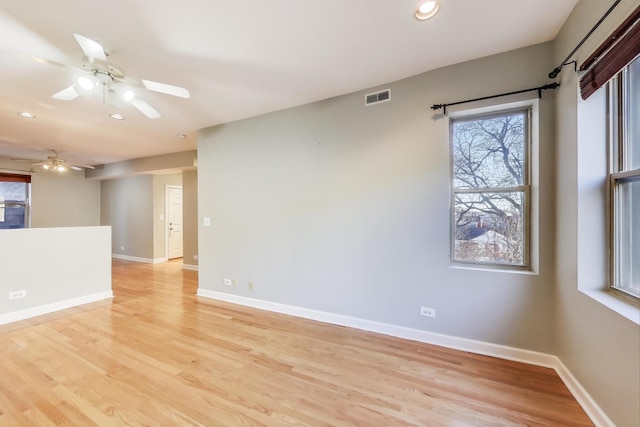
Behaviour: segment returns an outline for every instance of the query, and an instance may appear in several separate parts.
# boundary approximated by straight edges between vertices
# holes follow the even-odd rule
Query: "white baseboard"
[[[70,299],[21,310],[4,314],[0,314],[0,325],[6,324],[31,318],[75,307],[82,305],[107,299],[113,298],[112,290]]]
[[[151,264],[156,264],[166,262],[169,260],[166,257],[153,259],[149,258],[136,257],[122,254],[112,254],[112,258],[120,259],[130,261]]]
[[[558,357],[554,369],[577,401],[585,411],[594,424],[599,427],[616,427],[613,422],[600,407],[562,362]]]
[[[593,399],[564,365],[557,356],[549,354],[441,334],[373,321],[347,316],[298,307],[198,288],[197,296],[209,298],[255,308],[303,318],[392,336],[463,351],[526,363],[533,365],[554,369],[596,426],[608,427],[615,426]]]
[[[184,264],[182,265],[182,269],[186,270],[197,271],[198,271],[198,265]]]

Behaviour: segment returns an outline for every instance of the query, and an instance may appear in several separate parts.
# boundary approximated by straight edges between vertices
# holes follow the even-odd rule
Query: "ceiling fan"
[[[75,38],[84,54],[82,69],[83,73],[74,84],[53,94],[52,98],[64,101],[70,101],[84,94],[91,94],[101,98],[103,103],[113,102],[116,98],[122,102],[129,103],[150,119],[162,117],[160,113],[145,101],[138,97],[134,87],[141,87],[137,80],[126,77],[122,69],[107,59],[109,55],[100,43],[82,35],[74,33]],[[153,81],[141,79],[142,86],[148,90],[183,98],[191,98],[188,90],[181,87]],[[59,64],[52,61],[45,61],[48,63]]]
[[[44,170],[61,173],[66,171],[70,169],[78,171],[85,169],[95,169],[94,166],[71,163],[59,157],[60,152],[55,150],[51,150],[54,155],[48,156],[46,160],[24,159],[10,159],[16,161],[29,161],[34,162],[31,166],[41,166]]]

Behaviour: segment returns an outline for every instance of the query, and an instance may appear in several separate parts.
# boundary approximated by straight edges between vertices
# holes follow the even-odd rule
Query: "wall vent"
[[[386,89],[375,93],[365,94],[365,106],[369,106],[380,103],[390,101],[390,89]]]

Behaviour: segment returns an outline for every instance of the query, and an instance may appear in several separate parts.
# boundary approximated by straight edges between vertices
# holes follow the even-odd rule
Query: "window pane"
[[[509,265],[524,265],[525,231],[523,210],[525,193],[521,192],[461,193],[455,193],[454,220],[455,234],[454,261],[504,264]]]
[[[19,228],[25,228],[26,224],[26,205],[28,184],[20,182],[0,182],[0,229]]]
[[[640,178],[618,182],[616,188],[616,206],[617,210],[616,225],[617,256],[615,260],[618,280],[615,286],[636,296],[640,296]]]
[[[626,133],[624,155],[625,170],[629,170],[640,169],[640,57],[632,62],[628,67],[627,76],[627,89],[626,97],[628,104],[625,114],[624,121],[628,126]]]
[[[520,111],[499,116],[459,120],[454,120],[452,126],[454,188],[505,188],[519,186],[525,184],[526,126],[526,112]]]
[[[4,201],[16,201],[25,202],[27,195],[27,184],[19,182],[4,182],[0,181],[0,197],[4,197]]]
[[[6,229],[25,228],[25,205],[4,205],[0,202],[0,229]]]

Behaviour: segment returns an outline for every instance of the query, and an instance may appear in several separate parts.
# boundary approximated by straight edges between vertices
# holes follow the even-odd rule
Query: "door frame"
[[[169,259],[169,199],[170,201],[169,194],[170,189],[178,189],[183,190],[183,186],[181,185],[165,184],[164,201],[164,219],[165,241],[165,257],[168,261]],[[183,235],[184,236],[184,218],[183,221]],[[185,199],[182,196],[182,206]],[[184,237],[183,238],[183,247],[184,245]],[[184,246],[183,249],[184,252]]]

